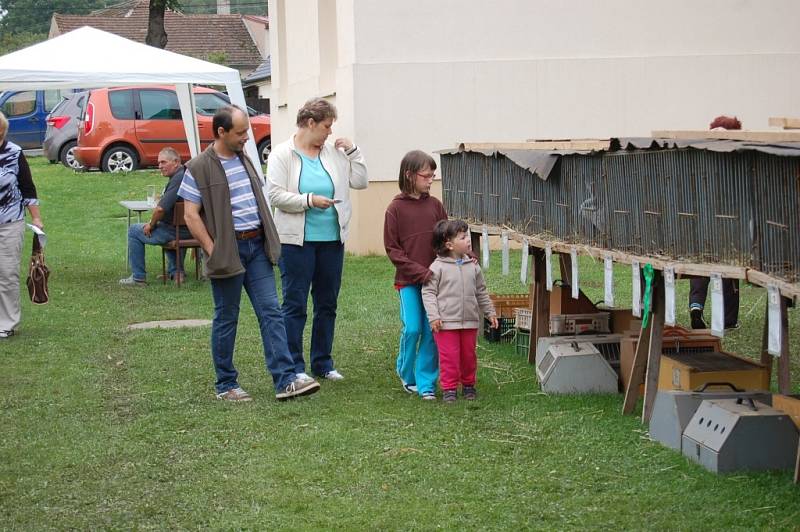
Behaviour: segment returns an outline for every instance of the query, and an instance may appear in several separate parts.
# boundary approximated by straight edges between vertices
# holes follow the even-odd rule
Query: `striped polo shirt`
[[[226,158],[218,156],[226,175],[230,192],[234,227],[234,231],[245,231],[258,228],[261,224],[258,212],[258,207],[247,172],[238,157]],[[187,167],[178,194],[183,199],[199,205],[203,204],[202,199],[195,180]]]

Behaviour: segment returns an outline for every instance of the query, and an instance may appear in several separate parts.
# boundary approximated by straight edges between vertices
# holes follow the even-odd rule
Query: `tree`
[[[51,0],[47,1],[37,0],[0,0],[0,13],[5,13],[0,22],[0,34],[4,38],[9,34],[47,34],[50,28],[50,24],[53,13],[72,14],[86,14],[93,10],[102,8],[114,1],[104,0]]]
[[[145,43],[151,46],[163,49],[166,47],[168,40],[164,25],[165,10],[168,8],[174,10],[180,7],[180,0],[150,0],[149,7],[148,29]]]
[[[47,40],[47,34],[43,33],[40,34],[27,32],[21,33],[15,33],[3,32],[0,36],[0,56]]]

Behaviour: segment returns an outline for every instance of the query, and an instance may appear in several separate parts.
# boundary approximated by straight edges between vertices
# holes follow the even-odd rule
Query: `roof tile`
[[[256,68],[263,60],[244,23],[241,15],[188,15],[168,10],[165,13],[165,28],[168,38],[166,50],[207,60],[210,54],[225,53],[227,66],[238,68]],[[131,6],[110,8],[87,15],[76,15],[54,14],[53,18],[60,33],[64,33],[86,25],[124,37],[134,41],[144,43],[147,33],[149,0],[140,0]]]

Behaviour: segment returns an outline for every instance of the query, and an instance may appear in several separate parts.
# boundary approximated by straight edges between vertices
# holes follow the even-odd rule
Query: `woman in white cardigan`
[[[332,352],[338,296],[341,283],[344,255],[344,243],[347,237],[351,215],[350,189],[364,189],[368,186],[367,168],[359,148],[346,138],[337,138],[334,143],[326,143],[337,115],[335,107],[321,97],[306,102],[297,113],[297,132],[285,142],[273,147],[268,159],[267,176],[269,199],[274,210],[274,219],[282,246],[280,262],[283,297],[282,310],[289,348],[295,363],[295,372],[302,376],[306,373],[303,345],[303,333],[307,318],[307,302],[310,289],[313,303],[313,314],[310,353],[310,370],[313,375],[331,380],[341,380],[344,376],[335,368]]]

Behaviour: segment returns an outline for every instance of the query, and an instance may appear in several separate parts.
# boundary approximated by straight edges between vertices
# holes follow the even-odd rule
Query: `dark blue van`
[[[74,89],[53,89],[51,90],[8,91],[0,93],[0,109],[7,118],[9,123],[7,138],[24,149],[38,148],[42,146],[47,126],[46,118],[49,113],[59,102],[64,94],[74,92]]]

